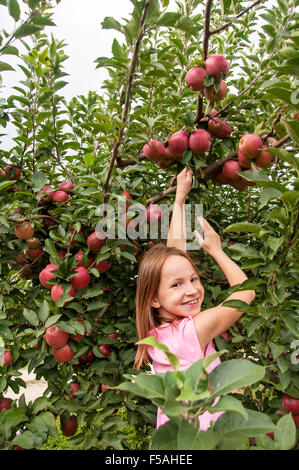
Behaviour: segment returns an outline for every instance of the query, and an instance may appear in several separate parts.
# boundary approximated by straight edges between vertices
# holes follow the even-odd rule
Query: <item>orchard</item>
[[[52,17],[59,0],[0,0],[0,12],[6,11],[15,21],[14,31],[0,30],[0,68],[2,85],[15,68],[9,63],[12,55],[16,56],[24,78],[15,84],[13,94],[0,100],[0,142],[9,124],[16,132],[8,151],[0,144],[0,272],[0,449],[41,449],[61,432],[73,449],[191,449],[195,450],[298,449],[299,381],[298,219],[299,177],[298,18],[295,0],[252,1],[232,0],[182,0],[171,6],[169,0],[132,0],[132,16],[119,22],[109,15],[100,26],[120,32],[123,40],[114,39],[110,57],[95,57],[96,68],[105,68],[109,73],[100,90],[66,100],[63,91],[68,82],[64,42],[55,39],[55,25]],[[164,347],[175,372],[152,375],[147,367],[138,372],[134,367],[137,338],[134,307],[138,266],[143,254],[156,243],[167,241],[162,236],[163,214],[174,202],[176,175],[185,167],[192,168],[195,180],[187,202],[192,209],[202,204],[204,216],[221,236],[222,246],[249,276],[242,289],[255,289],[256,297],[252,305],[236,300],[229,303],[244,314],[237,323],[213,341],[222,364],[208,375],[209,356],[182,373],[175,358]],[[204,309],[220,304],[233,290],[218,267],[198,246],[190,250],[205,289]],[[25,398],[25,382],[20,378],[23,369],[48,383],[43,396],[28,402]],[[210,408],[216,397],[220,398],[214,410],[224,412],[208,431],[197,431],[195,417]],[[156,412],[159,405],[171,420],[156,431]],[[191,216],[191,236],[196,223]],[[153,337],[142,341],[153,346]],[[9,397],[11,391],[18,395],[17,400]]]

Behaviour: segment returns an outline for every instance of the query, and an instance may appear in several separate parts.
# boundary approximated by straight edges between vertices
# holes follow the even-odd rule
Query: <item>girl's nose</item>
[[[185,294],[188,295],[192,295],[196,293],[197,293],[198,290],[193,283],[189,283],[186,288]]]

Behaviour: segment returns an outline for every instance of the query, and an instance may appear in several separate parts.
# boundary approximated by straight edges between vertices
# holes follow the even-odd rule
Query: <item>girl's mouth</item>
[[[183,303],[183,305],[192,307],[198,305],[199,298],[195,298],[197,299],[193,299],[187,302]]]

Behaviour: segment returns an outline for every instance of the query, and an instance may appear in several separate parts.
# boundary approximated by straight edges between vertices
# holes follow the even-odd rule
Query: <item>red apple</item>
[[[69,198],[68,192],[59,190],[53,194],[52,200],[60,204],[68,200]]]
[[[108,334],[108,337],[115,339],[117,339],[117,335],[114,331],[114,333]]]
[[[21,170],[19,167],[12,165],[7,165],[5,169],[5,176],[10,180],[19,179],[21,175]]]
[[[33,237],[34,231],[34,227],[28,222],[23,222],[23,223],[16,225],[14,230],[17,238],[23,240],[27,240]]]
[[[53,198],[55,191],[53,187],[54,186],[49,185],[45,185],[41,190],[36,193],[39,195],[43,195],[41,194],[47,193],[43,198],[42,196],[41,201],[47,203],[47,202],[51,202]]]
[[[207,74],[206,70],[201,67],[197,66],[192,68],[186,73],[185,80],[187,86],[193,91],[199,91],[203,90],[204,86],[204,81]]]
[[[53,355],[57,361],[62,363],[70,361],[73,357],[74,356],[74,352],[73,352],[68,344],[64,344],[66,345],[60,348],[52,348],[52,351]]]
[[[39,273],[39,279],[42,285],[46,288],[52,288],[53,284],[50,284],[48,281],[52,279],[56,278],[56,274],[55,274],[52,272],[59,269],[59,265],[49,264]]]
[[[54,302],[56,302],[64,293],[64,288],[61,286],[57,284],[56,284],[52,286],[51,291],[51,296]],[[76,296],[75,295],[75,290],[73,286],[67,293],[67,294],[72,297]],[[68,300],[67,303],[69,303]]]
[[[256,159],[255,162],[258,167],[263,168],[269,168],[273,166],[276,160],[276,156],[266,151],[266,149],[271,148],[267,145],[263,145],[260,153]]]
[[[211,133],[215,136],[219,138],[226,138],[230,136],[232,132],[232,129],[225,120],[223,120],[217,117],[208,120],[208,128]]]
[[[94,252],[99,252],[104,245],[105,243],[105,236],[99,232],[94,232],[90,234],[87,239],[87,245],[90,250]]]
[[[170,152],[177,157],[182,157],[183,153],[188,149],[189,145],[189,139],[188,135],[185,131],[181,130],[180,130],[171,135],[169,139],[168,140],[168,144],[169,152]]]
[[[292,413],[292,415],[298,415],[299,413],[299,399],[296,399],[288,395],[284,394],[282,399],[283,407],[286,410]]]
[[[146,212],[146,219],[148,223],[153,224],[158,223],[161,219],[162,215],[162,211],[158,205],[152,204],[148,206]]]
[[[214,84],[208,87],[204,88],[204,92],[205,96],[209,101],[216,102],[221,101],[225,96],[227,92],[227,86],[223,79],[220,83],[219,85],[219,89],[217,93],[216,93],[214,88]]]
[[[46,329],[46,331],[44,335],[44,338],[48,345],[54,348],[61,348],[66,345],[69,337],[69,334],[61,329],[56,325],[52,325]]]
[[[224,185],[229,183],[230,181],[229,179],[225,177],[222,171],[218,173],[214,176],[214,178],[219,184]]]
[[[254,159],[258,156],[263,146],[263,145],[262,141],[260,137],[254,134],[247,134],[240,139],[238,149],[243,156],[249,160]]]
[[[26,253],[26,257],[32,261],[38,258],[44,251],[42,248],[37,248],[33,249],[30,249],[26,250],[25,255]]]
[[[242,155],[240,151],[238,151],[238,157],[239,163],[242,168],[247,168],[247,169],[251,168],[251,161],[247,159],[247,158]]]
[[[78,272],[71,279],[72,286],[76,289],[82,289],[88,286],[88,285],[90,281],[90,276],[87,270],[87,269],[82,266],[80,266],[76,268],[72,271]]]
[[[210,149],[211,143],[211,135],[206,130],[202,129],[195,129],[191,134],[189,138],[189,146],[193,153],[203,153]]]
[[[299,428],[299,415],[297,414],[292,414],[293,419],[297,428]]]
[[[76,383],[75,384],[71,384],[71,393],[70,395],[71,399],[77,398],[75,396],[75,394],[80,388],[80,385]]]
[[[63,435],[67,436],[71,436],[75,434],[78,428],[78,422],[76,416],[71,415],[68,421],[65,421],[61,420],[61,430]]]
[[[105,357],[108,358],[110,355],[111,354],[110,345],[106,344],[101,344],[99,347],[99,348]]]
[[[222,171],[224,176],[230,180],[231,181],[236,181],[240,179],[241,177],[236,173],[242,171],[242,169],[239,163],[239,162],[231,160],[229,161],[228,161],[223,165],[223,169]]]
[[[232,340],[233,336],[229,333],[226,331],[222,333],[221,336],[228,342],[230,342]]]
[[[79,360],[81,364],[85,365],[93,363],[95,361],[95,357],[92,351],[93,350],[89,350],[88,352],[79,356]]]
[[[205,61],[205,67],[207,74],[216,78],[216,79],[220,79],[221,78],[221,74],[227,74],[229,70],[229,64],[224,57],[225,56],[219,55],[210,55]]]
[[[58,187],[58,190],[66,192],[69,192],[73,190],[75,186],[74,185],[71,181],[63,181],[65,182],[61,182]]]
[[[1,399],[0,400],[0,414],[3,409],[10,409],[11,405],[10,406],[10,402],[7,398],[3,398]]]
[[[10,364],[13,363],[13,360],[11,355],[11,351],[9,350],[5,350],[4,355],[4,362],[3,362],[6,367]]]
[[[144,145],[143,150],[144,155],[149,159],[156,162],[162,158],[160,157],[163,157],[165,153],[165,148],[163,143],[156,139],[153,139],[146,144]]]
[[[99,271],[97,272],[103,273],[109,270],[111,266],[112,263],[110,261],[110,263],[105,259],[95,264],[93,267]]]

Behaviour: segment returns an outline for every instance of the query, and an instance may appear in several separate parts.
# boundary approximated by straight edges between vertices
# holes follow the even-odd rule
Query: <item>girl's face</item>
[[[160,282],[158,290],[150,305],[157,309],[161,319],[170,320],[173,315],[183,317],[193,316],[200,312],[204,296],[204,289],[197,273],[190,262],[182,256],[172,255],[165,261],[162,269]]]

